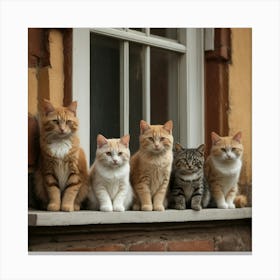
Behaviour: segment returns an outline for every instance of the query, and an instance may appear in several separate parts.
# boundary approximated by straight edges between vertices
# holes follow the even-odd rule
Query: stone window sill
[[[105,212],[84,210],[75,212],[55,212],[32,210],[28,210],[28,226],[59,226],[82,225],[107,224],[131,224],[148,223],[191,222],[232,220],[249,219],[252,217],[252,208],[246,207],[248,208],[226,209],[204,209],[200,211],[186,210],[167,210],[163,212],[158,212],[154,211],[150,212],[138,211],[114,212]]]

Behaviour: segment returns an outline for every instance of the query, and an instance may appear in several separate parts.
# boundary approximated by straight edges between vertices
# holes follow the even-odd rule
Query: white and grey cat
[[[103,135],[99,134],[97,137],[97,142],[96,159],[90,171],[90,189],[88,197],[88,209],[94,210],[98,210],[107,212],[114,211],[122,212],[131,208],[133,200],[133,191],[129,181],[130,167],[129,163],[130,159],[130,155],[129,144],[130,136],[126,135],[119,139],[106,139]]]

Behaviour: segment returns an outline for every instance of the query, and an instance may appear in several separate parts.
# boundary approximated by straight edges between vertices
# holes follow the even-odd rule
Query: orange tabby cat
[[[35,192],[37,196],[42,203],[42,208],[52,211],[68,211],[79,210],[81,202],[85,199],[88,191],[88,171],[85,156],[83,151],[79,146],[79,139],[76,133],[78,126],[78,120],[76,116],[76,112],[77,102],[73,102],[67,107],[59,107],[55,108],[49,100],[43,100],[42,113],[40,119],[40,158],[38,168],[35,173]]]
[[[172,129],[173,125],[172,121],[168,121],[163,125],[150,125],[142,120],[140,123],[140,148],[138,152],[131,157],[131,182],[136,194],[136,199],[133,206],[133,210],[152,211],[152,210],[159,211],[165,211],[165,200],[170,177],[173,155],[172,151],[173,143]]]
[[[214,204],[219,208],[228,208],[243,207],[246,205],[247,201],[246,197],[242,195],[237,196],[238,188],[238,182],[242,165],[243,146],[241,142],[241,132],[239,132],[233,136],[221,137],[213,131],[211,135],[212,141],[212,146],[210,154],[205,163],[205,174],[209,184],[211,193],[214,200]]]

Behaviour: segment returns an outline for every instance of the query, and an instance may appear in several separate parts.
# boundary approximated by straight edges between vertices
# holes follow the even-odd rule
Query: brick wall
[[[233,220],[229,221],[174,223],[146,224],[99,225],[58,227],[29,227],[29,251],[54,251],[77,252],[212,252],[219,251],[240,252],[245,251],[249,252],[252,250],[251,241],[251,219]]]

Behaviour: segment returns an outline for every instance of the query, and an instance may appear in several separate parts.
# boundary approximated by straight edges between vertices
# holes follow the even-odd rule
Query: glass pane
[[[156,48],[151,48],[151,124],[163,124],[167,121],[172,119],[174,126],[173,133],[175,141],[179,141],[179,118],[178,116],[179,112],[178,103],[179,105],[178,84],[178,63],[179,55],[173,52],[163,50]]]
[[[129,120],[129,129],[131,137],[130,142],[130,149],[132,154],[138,150],[139,146],[139,138],[137,137],[140,133],[139,128],[139,124],[142,117],[142,108],[143,78],[143,71],[142,66],[143,68],[142,57],[143,57],[142,50],[143,52],[142,46],[132,43],[130,43],[129,48],[129,63],[130,61],[129,70],[129,93],[130,91],[129,102],[130,111]]]
[[[150,30],[150,34],[153,35],[159,36],[175,40],[178,40],[177,28],[151,28]]]
[[[90,42],[90,141],[91,145],[90,150],[90,163],[94,162],[96,147],[96,140],[97,134],[101,133],[107,138],[119,138],[120,128],[120,50],[120,45],[118,40],[109,38],[91,33]]]

